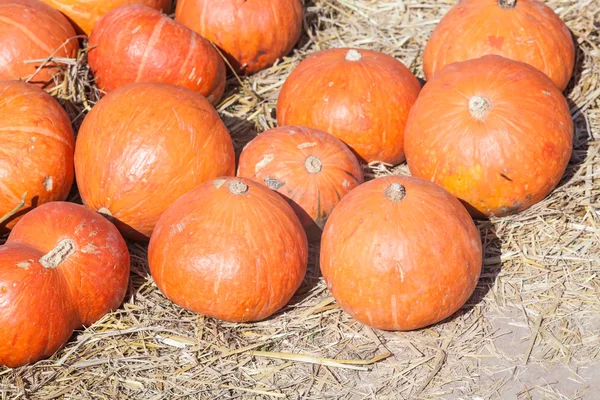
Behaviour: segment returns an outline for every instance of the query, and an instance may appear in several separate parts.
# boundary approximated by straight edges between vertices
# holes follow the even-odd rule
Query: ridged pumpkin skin
[[[130,263],[129,253],[125,242],[114,225],[100,215],[77,204],[62,202],[53,202],[41,206],[24,216],[12,231],[5,245],[0,246],[0,365],[16,367],[32,363],[52,355],[66,343],[75,329],[91,325],[107,313],[119,307],[123,300],[128,286]]]
[[[233,322],[245,322],[265,319],[283,307],[291,298],[302,282],[306,272],[308,256],[308,247],[306,235],[295,213],[283,198],[264,185],[242,178],[221,178],[201,184],[180,198],[161,218],[151,238],[148,251],[148,257],[151,274],[161,292],[181,307],[203,315]]]
[[[382,330],[414,330],[436,323],[450,316],[465,304],[475,289],[481,272],[482,260],[482,246],[478,231],[464,206],[453,196],[439,186],[413,177],[394,176],[375,179],[360,186],[347,195],[334,210],[324,228],[321,246],[320,267],[329,289],[342,308],[361,323]]]
[[[404,160],[404,127],[410,110],[420,91],[420,84],[414,75],[400,62],[391,56],[373,51],[341,48],[321,51],[306,58],[294,69],[283,85],[277,104],[277,119],[279,125],[304,126],[320,129],[337,137],[350,146],[363,162],[380,161],[391,164],[398,164]]]
[[[51,82],[54,75],[58,72],[53,63],[25,63],[25,61],[46,59],[50,56],[72,58],[76,56],[79,46],[76,34],[69,22],[61,13],[37,0],[0,0],[0,80],[13,80],[22,79],[40,86],[44,86]]]
[[[408,165],[413,175],[439,184],[466,203],[473,216],[506,216],[526,209],[545,198],[559,182],[564,173],[572,152],[573,126],[568,103],[559,90],[547,76],[527,64],[496,56],[485,56],[479,59],[449,65],[433,77],[425,86],[410,115],[406,130],[406,150]]]
[[[565,89],[572,76],[575,59],[574,41],[567,26],[552,9],[539,0],[516,0],[516,7],[509,7],[515,0],[463,0],[452,8],[442,19],[435,28],[425,48],[423,66],[425,75],[428,80],[448,64],[473,59],[492,54],[527,63],[547,74],[561,90]]]
[[[110,216],[124,235],[134,240],[148,240],[160,215],[181,196],[202,182],[224,175],[233,176],[235,172],[235,156],[232,141],[225,126],[212,106],[203,96],[188,89],[162,83],[137,83],[123,86],[108,94],[96,104],[84,120],[79,131],[75,152],[75,164],[77,184],[84,204],[88,207]]]
[[[251,74],[272,66],[276,60],[288,54],[292,49],[299,39],[302,31],[303,9],[301,0],[221,0],[217,2],[210,0],[178,0],[176,8],[176,20],[191,28],[219,47],[234,68],[240,73]]]
[[[316,129],[300,127],[278,127],[262,133],[250,142],[241,152],[238,168],[238,176],[249,178],[264,184],[277,191],[287,199],[302,223],[310,240],[318,240],[328,217],[334,208],[345,195],[364,181],[362,168],[354,155],[343,142],[331,135]]]
[[[27,193],[25,204],[20,211],[4,223],[0,223],[0,231],[12,228],[21,216],[35,207],[51,201],[66,200],[74,179],[73,157],[75,144],[74,134],[67,114],[57,101],[41,89],[33,85],[18,81],[0,81],[0,217],[5,215],[19,204],[24,194]]]
[[[119,7],[135,4],[141,4],[166,13],[170,12],[172,8],[172,0],[41,0],[63,13],[69,18],[76,29],[81,33],[89,35],[97,22],[103,15]]]
[[[142,5],[133,5],[119,8],[108,13],[99,20],[90,36],[88,61],[96,79],[96,85],[105,92],[109,92],[125,84],[137,82],[164,82],[188,88],[205,96],[212,104],[216,104],[222,97],[226,83],[226,74],[225,63],[210,42],[188,28],[156,10]]]

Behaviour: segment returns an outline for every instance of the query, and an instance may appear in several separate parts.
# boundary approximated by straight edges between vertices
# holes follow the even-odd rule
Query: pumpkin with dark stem
[[[406,128],[406,150],[408,165],[413,175],[439,184],[465,202],[474,217],[494,216],[501,217],[525,210],[546,197],[561,180],[571,156],[573,144],[573,124],[568,103],[560,91],[546,75],[527,64],[492,55],[473,60],[451,64],[438,73],[426,84],[412,110]]]
[[[235,155],[232,141],[227,129],[216,111],[206,98],[198,93],[185,88],[163,83],[136,83],[123,86],[109,93],[96,104],[85,118],[79,131],[75,151],[75,165],[78,188],[85,205],[111,218],[124,235],[132,239],[144,241],[148,240],[160,216],[182,195],[201,183],[219,176],[235,174]]]
[[[317,240],[328,217],[339,201],[349,192],[364,181],[362,168],[354,155],[345,144],[333,136],[316,129],[300,127],[278,127],[262,133],[250,142],[241,152],[238,169],[238,176],[249,178],[262,183],[277,191],[286,198],[300,219],[310,240]]]
[[[88,61],[99,88],[105,92],[109,92],[125,84],[137,82],[162,82],[184,87],[196,91],[206,97],[212,104],[216,104],[222,97],[226,83],[226,71],[224,62],[211,43],[193,31],[156,10],[142,5],[131,5],[116,9],[103,16],[93,29],[89,39]]]
[[[52,202],[40,206],[23,217],[13,229],[6,243],[0,247],[0,366],[17,367],[32,363],[52,355],[64,345],[76,329],[92,324],[122,303],[128,287],[130,263],[129,253],[125,242],[114,225],[100,215],[77,204],[62,202]]]
[[[248,179],[238,178],[221,178],[202,184],[185,194],[163,214],[156,227],[149,244],[148,257],[151,274],[158,287],[163,294],[181,307],[203,315],[233,322],[245,322],[265,319],[280,309],[289,301],[301,284],[306,272],[308,256],[307,239],[301,224],[291,207],[282,197],[267,187]]]
[[[482,246],[478,231],[465,207],[453,196],[439,186],[414,177],[392,176],[379,178],[361,185],[346,196],[334,210],[325,226],[321,244],[320,267],[328,287],[336,300],[344,310],[363,324],[382,330],[410,330],[422,328],[438,322],[450,316],[465,304],[476,288],[482,265]]]
[[[356,153],[361,160],[367,163],[378,161],[396,165],[404,160],[404,129],[409,112],[420,91],[420,85],[416,77],[400,62],[391,56],[378,52],[365,50],[340,48],[321,51],[307,57],[294,69],[283,85],[277,104],[277,121],[280,126],[304,126],[319,129],[338,137]]]
[[[303,20],[302,13],[303,9],[301,0],[220,0],[216,2],[212,0],[178,0],[176,8],[176,20],[191,28],[220,48],[234,69],[239,73],[252,74],[271,66],[280,58],[288,54],[300,38]]]
[[[492,54],[527,63],[537,68],[550,77],[560,90],[564,90],[569,82],[573,72],[575,60],[575,45],[568,27],[552,9],[539,0],[463,0],[453,7],[438,23],[427,43],[424,54],[423,67],[426,78],[429,79],[446,66],[452,63],[473,59]]]
[[[0,223],[0,232],[12,228],[21,216],[35,207],[48,202],[67,199],[74,177],[73,156],[75,144],[74,133],[67,113],[55,99],[41,89],[33,85],[18,81],[0,81],[0,160],[0,218],[8,213],[25,197],[24,205],[19,211]]]

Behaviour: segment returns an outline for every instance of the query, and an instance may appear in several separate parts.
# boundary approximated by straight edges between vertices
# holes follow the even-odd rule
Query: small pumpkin
[[[300,0],[221,0],[217,3],[211,0],[178,0],[176,8],[176,20],[191,28],[218,46],[227,58],[232,66],[239,73],[252,74],[271,66],[280,58],[288,54],[300,38],[303,20],[302,16],[303,8]]]
[[[63,347],[75,329],[91,325],[107,313],[119,307],[123,300],[128,286],[130,263],[129,253],[125,242],[114,225],[98,214],[80,205],[64,202],[52,202],[40,206],[23,217],[11,232],[6,243],[0,247],[0,366],[17,367],[32,363],[50,356]]]
[[[232,141],[224,124],[208,100],[198,93],[185,88],[163,83],[136,83],[123,86],[109,93],[96,104],[85,118],[79,131],[75,151],[75,166],[77,183],[84,205],[110,217],[125,236],[137,240],[147,240],[163,212],[182,195],[201,183],[219,176],[235,174],[235,155]]]
[[[507,59],[500,56],[490,55],[477,59],[448,65],[426,84],[410,114],[406,129],[406,150],[408,165],[413,175],[439,184],[466,203],[474,217],[495,216],[501,217],[522,211],[545,198],[559,182],[564,173],[572,153],[573,125],[568,104],[561,92],[545,74],[527,64]]]
[[[188,88],[205,96],[212,104],[216,104],[222,97],[226,83],[226,72],[225,65],[220,55],[208,41],[193,31],[156,10],[142,5],[132,5],[118,8],[102,16],[90,34],[88,60],[99,88],[105,92],[109,92],[125,84],[137,82],[164,82]]]
[[[456,5],[443,17],[434,30],[425,48],[423,66],[425,75],[428,80],[448,64],[473,59],[492,54],[527,63],[544,72],[561,90],[565,89],[571,78],[574,69],[575,55],[574,41],[568,28],[552,9],[539,0],[463,0]]]
[[[478,231],[464,206],[453,196],[439,186],[413,177],[391,176],[374,179],[360,186],[343,198],[331,215],[325,226],[321,244],[320,267],[328,287],[336,300],[344,310],[363,324],[382,330],[414,330],[436,323],[450,316],[465,304],[474,291],[481,273],[482,259],[482,246]]]
[[[44,60],[50,57],[72,58],[76,56],[79,46],[76,34],[69,22],[61,13],[38,0],[0,0],[0,80],[13,80],[22,79],[34,84],[41,86],[51,85],[53,78],[59,71],[54,62],[29,62],[35,60]]]
[[[311,240],[318,239],[327,218],[340,200],[349,192],[364,181],[362,168],[354,155],[343,142],[331,135],[316,129],[300,127],[279,127],[264,132],[251,141],[243,150],[240,156],[238,171],[238,176],[249,178],[262,183],[277,191],[287,199],[298,216]]]
[[[199,185],[176,201],[163,215],[157,225],[149,244],[148,257],[151,274],[161,292],[175,303],[186,309],[206,316],[234,322],[258,321],[267,318],[280,309],[289,301],[302,282],[306,272],[308,252],[307,239],[301,224],[294,212],[283,198],[262,184],[244,178],[220,178]]]
[[[79,33],[89,35],[97,22],[103,15],[117,8],[128,5],[135,4],[141,4],[166,13],[170,12],[172,8],[172,0],[41,0],[65,14],[70,20]]]
[[[304,126],[319,129],[334,135],[351,147],[361,160],[368,163],[378,161],[396,165],[404,160],[404,128],[408,114],[420,91],[420,84],[414,75],[399,61],[388,55],[373,51],[341,48],[321,51],[306,58],[292,72],[283,85],[277,104],[277,120],[279,125]]]
[[[0,231],[12,228],[21,216],[35,207],[51,201],[65,200],[69,193],[74,179],[73,157],[75,144],[74,134],[68,115],[57,101],[44,91],[36,86],[18,81],[0,81],[0,139],[2,156],[0,158],[0,217],[7,214],[17,206],[25,194],[25,203],[19,212],[0,223]]]

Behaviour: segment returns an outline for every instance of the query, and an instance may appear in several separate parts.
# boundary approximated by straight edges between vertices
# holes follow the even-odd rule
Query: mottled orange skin
[[[240,178],[221,178],[201,184],[180,198],[161,218],[151,238],[148,251],[148,257],[151,274],[161,292],[181,307],[203,315],[233,322],[243,322],[263,320],[282,308],[291,298],[302,282],[306,272],[308,253],[307,239],[301,223],[287,202],[279,195],[265,186],[248,179]],[[233,195],[228,185],[234,181],[241,181],[248,186],[247,192]]]
[[[41,0],[63,13],[68,17],[77,31],[86,35],[90,34],[98,20],[107,13],[119,7],[135,4],[141,4],[166,13],[170,12],[172,8],[172,0]]]
[[[569,30],[563,21],[556,15],[552,9],[539,0],[517,0],[515,9],[505,9],[498,5],[498,0],[463,0],[452,8],[436,26],[425,48],[423,66],[425,77],[429,79],[448,64],[478,58],[485,55],[493,54],[529,64],[547,74],[561,90],[565,89],[572,75],[575,61],[575,51],[574,42]]]
[[[350,146],[363,162],[379,161],[391,164],[398,164],[404,160],[404,127],[410,110],[420,91],[420,85],[417,79],[401,62],[386,54],[365,50],[357,50],[363,58],[357,61],[350,61],[346,59],[349,49],[340,48],[321,51],[306,58],[292,72],[282,87],[277,106],[278,125],[305,126],[319,129],[334,135]]]
[[[79,48],[79,44],[74,30],[67,19],[58,11],[37,0],[0,0],[0,80],[14,80],[21,79],[40,86],[52,85],[53,76],[59,72],[54,63],[25,63],[25,61],[46,59],[50,56],[68,58],[75,57]]]
[[[32,363],[50,356],[63,347],[75,329],[91,325],[107,313],[119,307],[123,300],[128,286],[130,263],[129,253],[125,242],[114,225],[100,215],[77,204],[62,202],[53,202],[41,206],[24,216],[12,231],[5,245],[0,246],[0,366],[16,367]],[[75,245],[73,253],[55,268],[46,268],[39,262],[40,258],[51,251],[64,239],[71,239]]]
[[[439,184],[466,203],[473,216],[504,216],[524,210],[546,197],[559,182],[564,173],[572,151],[573,125],[567,101],[559,90],[547,76],[527,64],[496,56],[485,56],[479,59],[449,65],[437,74],[426,84],[412,110],[406,128],[406,150],[408,165],[413,175]],[[489,99],[491,107],[487,116],[482,119],[474,118],[469,109],[470,98],[477,95]]]
[[[162,82],[184,87],[196,91],[206,97],[213,104],[217,104],[223,95],[226,83],[226,73],[225,64],[213,45],[195,32],[158,11],[142,5],[133,5],[118,8],[106,14],[98,21],[89,38],[89,53],[88,60],[99,88],[105,92],[109,92],[128,83],[141,82]]]
[[[238,168],[238,176],[249,178],[275,189],[288,200],[304,227],[310,240],[318,240],[325,223],[334,208],[345,195],[364,181],[363,170],[355,156],[343,142],[331,135],[315,129],[300,127],[278,127],[262,133],[250,142],[241,152]],[[320,172],[311,173],[305,165],[308,157],[317,157],[322,164]]]
[[[176,20],[191,28],[219,47],[230,63],[239,73],[252,74],[271,66],[280,58],[288,54],[299,40],[302,30],[302,19],[303,8],[300,0],[220,0],[216,2],[212,0],[178,0],[176,8]]]
[[[41,89],[33,85],[18,81],[0,81],[0,217],[5,215],[19,204],[24,194],[27,193],[25,204],[18,213],[0,225],[0,231],[12,228],[21,216],[37,206],[52,201],[65,200],[71,188],[74,178],[73,156],[75,144],[74,134],[67,114],[57,101]]]
[[[479,234],[468,212],[460,202],[440,186],[413,177],[393,176],[375,179],[360,186],[348,194],[336,207],[325,225],[321,245],[320,267],[329,289],[342,308],[363,324],[382,330],[411,330],[425,327],[447,318],[464,305],[476,287],[482,267],[482,247]],[[395,202],[386,197],[386,191],[395,182],[405,187],[406,195],[401,201]]]
[[[163,212],[181,196],[202,182],[224,175],[233,176],[235,172],[235,156],[232,141],[226,128],[213,107],[202,95],[188,89],[164,83],[136,83],[123,86],[108,94],[96,104],[84,120],[79,131],[75,151],[75,165],[78,188],[84,203],[87,207],[105,213],[107,209],[117,226],[125,236],[137,240],[147,240]]]

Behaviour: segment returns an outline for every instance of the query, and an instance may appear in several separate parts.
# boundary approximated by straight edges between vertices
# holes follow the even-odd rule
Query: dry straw
[[[149,278],[145,246],[131,243],[132,279],[125,305],[89,328],[76,333],[64,350],[36,365],[14,370],[0,369],[0,399],[127,399],[227,398],[350,399],[478,398],[485,399],[594,399],[600,396],[600,173],[600,3],[596,0],[553,0],[547,2],[570,27],[578,43],[576,77],[567,90],[575,124],[575,149],[565,179],[549,198],[520,215],[478,224],[485,246],[484,270],[476,293],[462,311],[446,321],[428,329],[407,333],[379,332],[363,326],[343,313],[327,291],[317,268],[318,248],[311,247],[310,270],[304,284],[289,306],[267,321],[251,324],[226,323],[188,313],[164,298]],[[333,47],[350,46],[379,50],[395,56],[422,78],[421,55],[431,30],[455,0],[314,0],[307,5],[306,33],[294,53],[271,68],[251,77],[230,79],[227,93],[217,109],[231,131],[238,152],[257,133],[275,126],[274,110],[279,89],[290,71],[310,52]],[[52,92],[64,102],[76,126],[98,98],[98,91],[93,87],[83,51],[76,60],[59,59],[68,79]],[[407,172],[405,165],[394,169],[375,163],[366,168],[367,177]],[[70,200],[80,201],[74,192]]]

